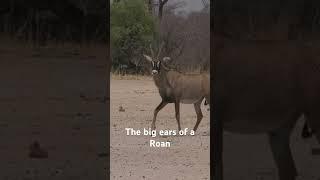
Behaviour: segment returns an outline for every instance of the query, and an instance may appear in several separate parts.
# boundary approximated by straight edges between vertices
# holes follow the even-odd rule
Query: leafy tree
[[[154,20],[152,16],[148,11],[147,3],[146,5],[144,0],[122,0],[120,1],[114,1],[111,6],[111,48],[112,64],[113,68],[117,68],[121,65],[126,65],[130,68],[137,67],[141,64],[142,58],[142,54],[146,49],[153,39],[155,33]]]

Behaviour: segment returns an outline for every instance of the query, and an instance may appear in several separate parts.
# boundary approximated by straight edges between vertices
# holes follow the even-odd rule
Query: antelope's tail
[[[210,104],[206,101],[208,100],[205,100],[204,103],[205,107],[206,106]],[[207,111],[210,111],[210,107],[207,107]]]
[[[304,139],[312,137],[312,136],[314,132],[313,131],[309,126],[307,122],[306,121],[302,130],[301,136],[303,137],[301,138],[305,138]]]

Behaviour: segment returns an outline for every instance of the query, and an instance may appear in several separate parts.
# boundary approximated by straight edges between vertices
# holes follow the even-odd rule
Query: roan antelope
[[[320,143],[320,67],[319,69],[320,60],[318,54],[318,46],[310,46],[307,41],[246,41],[236,40],[217,34],[215,38],[214,70],[214,81],[213,90],[215,94],[213,102],[214,108],[213,117],[216,127],[222,127],[224,130],[239,133],[266,133],[269,139],[269,143],[278,172],[279,180],[293,180],[299,175],[291,152],[290,141],[291,133],[298,119],[303,115],[306,120],[303,130],[302,137],[308,137],[313,133]],[[213,135],[215,143],[214,147],[217,148],[212,156],[215,163],[215,179],[222,180],[223,175],[222,144],[222,134],[217,133]],[[221,128],[216,128],[215,132],[221,132]]]
[[[169,57],[164,57],[161,61],[159,58],[161,51],[161,46],[156,57],[154,53],[150,45],[151,53],[151,57],[147,55],[144,55],[145,59],[151,63],[152,68],[151,72],[156,86],[162,99],[161,103],[157,106],[155,110],[151,127],[153,130],[156,128],[155,124],[157,115],[159,111],[169,103],[175,103],[175,114],[178,125],[178,130],[181,131],[180,120],[180,103],[189,104],[193,104],[197,115],[197,121],[195,125],[193,130],[196,131],[203,117],[201,110],[201,103],[205,97],[205,99],[210,105],[210,80],[209,73],[191,74],[185,74],[178,71],[167,66],[167,63],[172,59]]]

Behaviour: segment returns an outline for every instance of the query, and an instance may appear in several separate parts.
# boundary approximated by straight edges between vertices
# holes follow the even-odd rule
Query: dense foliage
[[[119,68],[120,65],[125,65],[129,68],[139,68],[139,64],[142,63],[142,54],[153,40],[155,32],[154,23],[154,19],[150,13],[147,10],[146,3],[142,0],[123,0],[121,1],[113,2],[111,6],[111,24],[110,22],[111,30],[111,50],[112,62],[113,68]]]

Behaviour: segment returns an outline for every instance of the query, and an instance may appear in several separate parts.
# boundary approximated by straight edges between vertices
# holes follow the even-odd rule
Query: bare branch
[[[162,42],[160,46],[158,51],[157,58],[158,59],[161,53],[164,43]]]
[[[152,58],[154,58],[154,52],[152,48],[152,45],[150,43],[149,46],[151,53]]]
[[[163,11],[164,5],[169,1],[167,0],[159,0],[159,9],[158,14],[159,12],[158,16],[159,18],[159,22],[161,22],[163,15]]]
[[[178,2],[170,3],[170,5],[167,5],[165,9],[164,10],[165,14],[175,13],[174,12],[175,10],[181,8],[185,7],[186,6],[186,2],[180,1]]]

